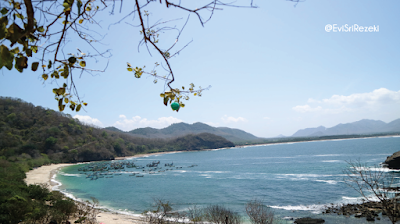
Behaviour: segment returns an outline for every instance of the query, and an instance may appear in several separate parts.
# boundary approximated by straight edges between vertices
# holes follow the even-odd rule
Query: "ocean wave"
[[[330,184],[336,184],[340,181],[330,180],[314,180],[317,182],[322,182]]]
[[[322,162],[332,163],[335,162],[344,162],[340,160],[322,160]]]
[[[214,176],[207,174],[200,174],[200,176],[202,176],[206,178],[211,178]]]
[[[347,156],[344,154],[321,154],[319,155],[312,155],[315,157],[321,157],[336,156]]]
[[[361,197],[350,197],[342,196],[342,199],[347,200],[357,200],[355,201],[360,200],[363,198]]]
[[[326,207],[326,205],[322,204],[314,204],[310,205],[299,205],[295,206],[291,205],[283,206],[269,206],[272,208],[276,209],[280,209],[292,211],[310,211],[313,213],[321,213]]]
[[[390,169],[385,167],[355,167],[356,171],[368,171],[383,172],[389,172],[394,171]]]
[[[189,171],[183,170],[173,170],[173,172],[184,173],[188,172]]]
[[[58,174],[65,176],[71,176],[80,177],[83,175],[79,174],[70,174],[62,172],[58,172]]]
[[[324,174],[275,174],[276,176],[289,177],[302,177],[300,178],[305,177],[311,178],[326,177],[331,177],[336,175]]]
[[[231,171],[193,171],[191,172],[202,173],[206,174],[209,173],[221,174],[226,173],[231,173]]]

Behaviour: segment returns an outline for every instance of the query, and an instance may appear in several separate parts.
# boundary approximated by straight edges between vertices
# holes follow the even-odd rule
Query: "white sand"
[[[50,190],[52,190],[52,186],[58,185],[56,184],[58,183],[52,182],[52,176],[57,173],[60,168],[67,166],[76,165],[74,164],[50,164],[52,165],[47,165],[37,168],[26,173],[26,177],[25,181],[28,185],[31,184],[48,184]],[[142,217],[138,216],[132,216],[121,214],[109,212],[102,212],[98,214],[97,219],[98,223],[111,224],[133,224],[131,223],[140,224],[145,223]],[[74,220],[70,220],[72,224]],[[144,154],[139,156],[145,156]]]

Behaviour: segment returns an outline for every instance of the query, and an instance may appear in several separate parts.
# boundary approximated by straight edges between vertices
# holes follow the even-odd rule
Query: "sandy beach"
[[[54,185],[55,186],[59,184],[53,181],[52,182],[52,178],[62,167],[74,165],[76,164],[53,164],[49,165],[46,165],[32,170],[26,173],[26,177],[25,181],[28,185],[31,184],[48,184],[49,190],[53,190]],[[97,216],[98,223],[111,224],[133,224],[131,223],[140,224],[145,223],[141,216],[134,216],[117,213],[113,212],[109,212],[101,211]],[[142,157],[156,154],[140,154],[142,155],[132,156],[133,157]],[[117,159],[122,159],[126,157],[121,157]],[[74,220],[70,220],[72,224]],[[131,158],[130,156],[125,158]]]

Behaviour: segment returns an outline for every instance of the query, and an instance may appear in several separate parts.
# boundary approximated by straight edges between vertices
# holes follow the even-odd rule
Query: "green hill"
[[[109,160],[119,156],[128,156],[140,153],[146,153],[172,151],[193,150],[227,147],[233,147],[233,143],[219,136],[211,134],[197,134],[170,139],[153,139],[135,136],[122,132],[115,128],[101,129],[82,124],[78,119],[73,119],[70,115],[62,113],[31,104],[18,99],[0,97],[0,159],[5,159],[9,161],[23,164],[27,167],[40,166],[47,163],[75,162],[105,160]]]
[[[129,134],[140,137],[153,138],[163,138],[163,139],[180,137],[189,134],[187,133],[193,134],[208,133],[220,136],[228,140],[236,143],[243,142],[258,141],[263,139],[259,138],[251,134],[241,130],[224,127],[220,127],[216,128],[203,123],[198,122],[193,124],[179,123],[173,124],[168,127],[162,129],[148,128],[150,127],[137,129],[127,132]],[[110,127],[106,129],[110,129]],[[115,129],[117,128],[111,127]]]

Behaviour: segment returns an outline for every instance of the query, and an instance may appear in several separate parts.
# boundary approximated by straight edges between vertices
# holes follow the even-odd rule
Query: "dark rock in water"
[[[387,158],[384,163],[388,168],[393,169],[400,169],[400,151],[397,152],[396,152],[391,156],[387,157]]]
[[[375,221],[375,218],[372,216],[367,216],[366,219],[368,221]]]
[[[296,219],[294,223],[299,224],[316,224],[325,223],[325,220],[321,219],[315,219],[308,217],[304,217],[306,218],[300,218]]]

